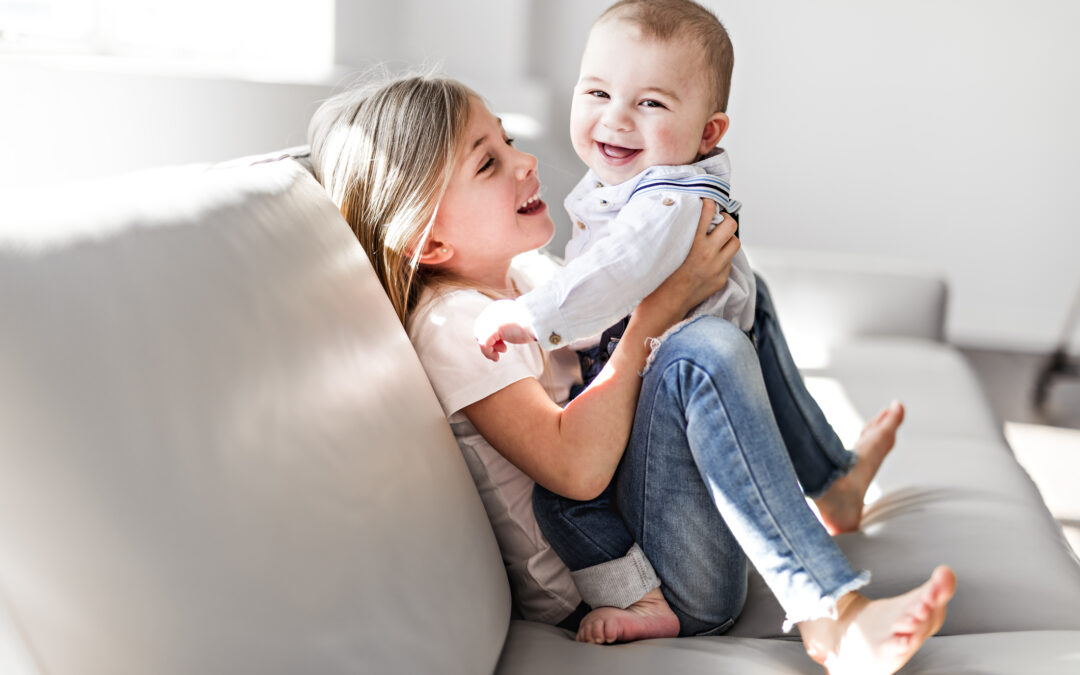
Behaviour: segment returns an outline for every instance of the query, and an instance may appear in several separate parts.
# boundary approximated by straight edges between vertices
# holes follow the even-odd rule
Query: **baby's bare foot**
[[[894,446],[898,427],[902,423],[905,411],[900,402],[895,402],[881,411],[866,425],[855,445],[856,463],[849,473],[835,481],[823,495],[814,500],[826,529],[832,534],[855,531],[861,522],[865,496],[870,484],[888,453]]]
[[[600,607],[589,612],[582,620],[576,637],[577,641],[598,644],[618,642],[627,642],[649,638],[676,637],[679,632],[679,622],[660,590],[656,588],[625,609],[614,607]]]
[[[847,595],[838,604],[839,618],[814,620],[799,624],[807,652],[815,661],[825,666],[830,675],[845,675],[851,673],[860,675],[889,674],[896,672],[914,655],[926,640],[940,629],[945,619],[947,604],[955,592],[956,578],[951,569],[940,565],[923,585],[902,595],[882,600],[870,600],[857,593]]]

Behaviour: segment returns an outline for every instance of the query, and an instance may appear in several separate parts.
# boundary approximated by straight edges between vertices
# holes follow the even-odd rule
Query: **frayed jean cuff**
[[[870,572],[862,571],[851,581],[843,585],[818,601],[815,606],[803,612],[806,616],[795,616],[789,611],[782,627],[783,633],[788,633],[797,623],[825,618],[838,619],[837,601],[846,594],[857,590],[867,585],[870,580]]]

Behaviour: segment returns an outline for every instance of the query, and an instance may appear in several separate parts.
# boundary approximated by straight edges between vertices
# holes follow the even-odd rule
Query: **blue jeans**
[[[534,509],[542,531],[571,570],[577,571],[622,557],[636,541],[663,581],[663,592],[680,620],[682,634],[720,633],[733,623],[745,599],[748,555],[794,621],[822,616],[836,597],[865,583],[865,577],[855,573],[805,503],[803,494],[819,495],[854,463],[807,390],[790,356],[765,284],[759,279],[754,332],[758,350],[732,323],[712,317],[700,317],[666,338],[645,374],[631,440],[615,479],[598,499],[583,503],[567,500],[539,487],[534,490]]]

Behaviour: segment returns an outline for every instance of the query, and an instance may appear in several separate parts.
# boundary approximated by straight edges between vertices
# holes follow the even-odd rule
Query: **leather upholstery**
[[[492,533],[459,452],[409,343],[348,227],[317,183],[295,163],[286,161],[241,168],[206,171],[198,167],[160,171],[41,194],[4,195],[0,235],[0,589],[41,674],[457,672],[491,672],[509,621],[509,594]]]

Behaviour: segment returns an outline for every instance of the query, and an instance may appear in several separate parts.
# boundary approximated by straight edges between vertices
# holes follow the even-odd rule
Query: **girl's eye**
[[[487,160],[480,168],[477,172],[479,174],[484,172],[488,170],[494,163],[494,158],[490,156]]]
[[[507,139],[506,137],[506,144],[512,147],[516,139],[508,137]]]

